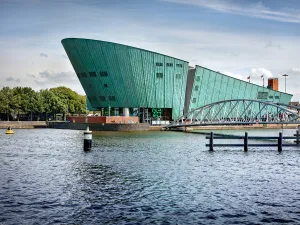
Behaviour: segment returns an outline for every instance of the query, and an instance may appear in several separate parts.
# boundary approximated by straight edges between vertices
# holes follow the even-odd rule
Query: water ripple
[[[300,176],[298,172],[300,166],[299,149],[295,148],[278,154],[275,149],[250,149],[248,153],[234,149],[221,150],[210,153],[204,146],[207,141],[204,136],[171,132],[132,132],[128,133],[100,132],[93,134],[93,149],[90,153],[82,151],[82,131],[46,129],[42,130],[16,130],[14,136],[0,135],[0,224],[144,224],[286,224],[300,224]]]

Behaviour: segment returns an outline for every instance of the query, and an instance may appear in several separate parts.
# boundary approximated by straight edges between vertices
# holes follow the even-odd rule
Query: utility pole
[[[281,75],[285,77],[285,94],[286,92],[286,77],[289,75],[285,74],[283,75]]]

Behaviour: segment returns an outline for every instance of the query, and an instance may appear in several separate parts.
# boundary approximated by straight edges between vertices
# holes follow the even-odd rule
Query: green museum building
[[[257,99],[265,101],[278,102],[288,104],[291,99],[292,95],[274,90],[270,86],[264,87],[240,80],[200,66],[190,67],[187,61],[150,51],[120,44],[103,41],[75,38],[67,38],[62,40],[62,44],[71,62],[81,84],[87,96],[88,110],[101,111],[106,115],[121,115],[125,116],[134,115],[139,115],[140,121],[146,122],[158,119],[164,121],[176,119],[191,110],[213,102],[224,100],[237,99]]]

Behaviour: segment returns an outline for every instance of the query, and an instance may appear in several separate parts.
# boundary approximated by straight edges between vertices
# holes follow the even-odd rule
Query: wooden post
[[[247,152],[248,150],[248,134],[249,133],[245,132],[244,143],[244,151]]]
[[[278,145],[278,152],[281,152],[282,150],[282,140],[283,140],[282,136],[282,132],[279,132]]]
[[[212,131],[210,134],[210,137],[209,141],[210,139],[209,143],[210,147],[209,145],[209,151],[213,151],[213,137],[214,133]]]

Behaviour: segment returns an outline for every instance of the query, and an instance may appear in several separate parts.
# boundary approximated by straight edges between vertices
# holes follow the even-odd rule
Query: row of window
[[[269,99],[273,99],[274,97],[273,96],[269,96]],[[275,99],[279,99],[279,96],[275,96]]]
[[[84,71],[83,73],[76,73],[78,77],[78,78],[83,77],[87,77],[87,75]],[[105,77],[109,75],[108,74],[106,71],[100,71],[100,75],[101,77]],[[96,77],[97,76],[96,72],[89,72],[90,77]]]
[[[192,101],[192,103],[196,103],[196,98],[193,98]],[[195,86],[195,91],[197,91],[199,87],[197,86]],[[279,96],[275,96],[275,99],[279,99]],[[273,96],[269,96],[270,99],[273,99]]]
[[[107,71],[100,71],[100,76],[103,77],[107,77],[108,75]],[[84,71],[83,73],[77,73],[78,78],[83,77],[87,77],[87,75]],[[96,72],[89,72],[90,77],[95,77],[97,76]],[[167,68],[168,67],[172,67],[173,65],[173,63],[166,63]],[[157,66],[163,66],[163,63],[161,63],[157,62],[156,65]],[[176,64],[177,67],[182,67],[182,64]],[[200,76],[199,79],[200,81]]]
[[[173,63],[166,63],[166,66],[169,67],[173,67]],[[156,66],[163,66],[163,63],[159,62],[156,62]],[[177,65],[176,63],[176,67],[182,68],[183,66],[183,65],[178,63]]]
[[[99,100],[103,102],[107,100],[108,99],[110,101],[116,101],[116,100],[115,96],[107,96],[109,97],[103,96],[99,96]],[[96,96],[90,96],[88,97],[90,101],[97,101],[98,100]]]
[[[87,77],[87,75],[84,71],[83,73],[77,73],[78,78],[83,77]],[[103,76],[108,76],[108,73],[106,71],[102,71],[101,73],[100,71],[100,76],[105,77]],[[89,72],[90,77],[96,77],[96,75],[97,77],[96,72]],[[163,78],[163,73],[156,73],[156,77],[159,78]],[[181,74],[176,74],[176,79],[181,79]],[[107,87],[107,84],[104,84],[104,87]]]
[[[156,73],[156,77],[159,78],[163,78],[163,73]],[[176,79],[181,79],[181,74],[176,74]]]
[[[90,87],[88,88],[93,88],[93,85],[91,84],[87,85]],[[105,83],[104,86],[106,89],[108,86],[108,84]]]

